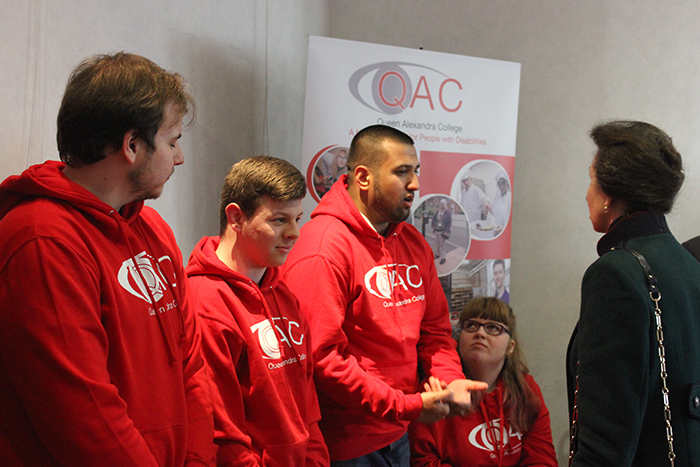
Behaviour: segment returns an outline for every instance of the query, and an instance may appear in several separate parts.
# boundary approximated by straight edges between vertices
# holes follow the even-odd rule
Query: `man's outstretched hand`
[[[431,376],[424,386],[425,392],[421,393],[423,401],[423,407],[418,419],[419,422],[426,423],[432,423],[447,417],[450,411],[449,401],[452,397],[452,391],[448,390],[446,385],[437,378]]]
[[[448,384],[432,376],[424,384],[424,392],[420,394],[423,400],[423,408],[418,419],[419,422],[430,423],[440,420],[449,416],[462,416],[467,414],[471,407],[471,391],[480,391],[488,389],[488,384],[483,382],[464,379],[455,380]]]
[[[453,381],[447,385],[447,389],[452,393],[452,398],[448,401],[450,404],[451,414],[461,416],[466,415],[471,407],[471,391],[482,391],[488,389],[488,384],[484,382],[465,379],[459,379]]]

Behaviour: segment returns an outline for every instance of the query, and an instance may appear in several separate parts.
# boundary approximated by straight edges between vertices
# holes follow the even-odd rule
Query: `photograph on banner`
[[[487,160],[475,160],[464,166],[458,173],[453,182],[450,192],[452,197],[458,199],[468,218],[472,234],[477,240],[490,240],[499,236],[504,230],[508,223],[511,209],[511,197],[510,182],[507,172],[498,162]]]
[[[469,225],[464,211],[456,200],[446,195],[433,194],[419,199],[409,221],[418,229],[432,248],[438,276],[448,275],[458,268],[466,256],[471,240]]]
[[[450,320],[455,338],[459,333],[459,315],[469,301],[480,296],[493,296],[509,304],[510,272],[510,257],[501,259],[479,260],[465,260],[447,277],[440,278],[443,281],[447,280],[447,284],[443,283],[443,287],[446,291],[450,312]]]
[[[464,259],[510,258],[512,229],[510,220],[512,210],[514,157],[506,156],[435,151],[422,150],[420,154],[421,166],[421,195],[442,194],[458,201],[469,222],[471,242]]]
[[[309,192],[316,202],[319,202],[325,193],[329,191],[332,184],[336,182],[342,175],[347,174],[348,148],[341,146],[330,146],[317,153],[310,163],[309,168],[313,170],[311,176],[307,175],[307,183]]]

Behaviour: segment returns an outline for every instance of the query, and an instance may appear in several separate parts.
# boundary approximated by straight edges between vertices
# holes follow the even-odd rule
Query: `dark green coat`
[[[583,279],[580,317],[571,339],[567,355],[567,380],[570,414],[574,404],[575,376],[578,371],[578,443],[574,466],[618,467],[633,466],[663,467],[669,465],[661,388],[660,367],[653,308],[640,264],[634,256],[620,247],[636,250],[645,256],[658,280],[669,390],[677,467],[700,467],[700,408],[694,406],[695,397],[700,404],[700,263],[691,256],[670,233],[663,216],[646,213],[631,216],[615,223],[598,245],[599,259],[588,268]]]

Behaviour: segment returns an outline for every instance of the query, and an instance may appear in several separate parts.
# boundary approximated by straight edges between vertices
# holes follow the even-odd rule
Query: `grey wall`
[[[186,158],[185,165],[177,169],[159,200],[151,202],[173,227],[185,257],[202,235],[218,233],[218,201],[222,180],[230,165],[243,158],[262,153],[285,158],[300,166],[308,35],[326,35],[328,27],[326,0],[152,0],[145,2],[137,0],[52,1],[48,0],[0,0],[0,90],[0,179],[19,173],[31,164],[58,158],[55,140],[55,119],[69,74],[81,60],[93,54],[125,50],[146,56],[165,68],[182,74],[190,82],[197,106],[198,116],[195,125],[183,136],[182,145]]]
[[[391,0],[330,0],[330,36],[341,38],[518,62],[522,64],[520,101],[514,187],[511,283],[511,303],[519,318],[519,330],[533,375],[540,384],[551,412],[553,433],[561,465],[566,465],[568,415],[566,407],[564,362],[567,342],[578,316],[580,281],[587,266],[596,258],[595,245],[600,235],[592,231],[584,198],[594,146],[587,138],[587,131],[598,120],[617,118],[646,120],[670,133],[685,161],[687,180],[668,223],[681,242],[700,233],[700,212],[695,204],[700,196],[700,144],[695,136],[700,129],[700,87],[697,82],[700,69],[700,33],[695,22],[700,13],[700,3],[679,1],[591,0],[573,2],[550,0],[433,0],[400,2]]]
[[[0,180],[44,159],[55,159],[55,117],[69,72],[84,56],[121,49],[143,54],[168,69],[179,71],[190,81],[198,104],[199,120],[182,140],[187,159],[169,182],[161,199],[153,203],[173,227],[186,257],[201,235],[216,233],[218,193],[225,170],[236,160],[258,153],[268,153],[300,164],[307,43],[310,34],[519,62],[522,66],[518,139],[514,187],[511,295],[531,369],[541,386],[552,415],[554,437],[562,464],[566,453],[567,421],[564,375],[564,351],[578,314],[580,278],[595,256],[596,233],[592,232],[584,199],[593,147],[585,132],[600,119],[627,118],[650,121],[669,132],[686,161],[687,181],[668,223],[681,241],[700,233],[700,212],[692,206],[700,196],[700,147],[693,134],[700,128],[700,87],[696,82],[700,69],[700,33],[694,21],[700,16],[700,6],[697,2],[637,0],[468,0],[199,0],[107,0],[60,2],[45,0],[0,0],[0,90]]]

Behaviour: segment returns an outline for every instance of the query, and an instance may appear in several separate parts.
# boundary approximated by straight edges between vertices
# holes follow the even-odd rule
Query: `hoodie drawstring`
[[[393,255],[391,255],[386,245],[385,237],[377,233],[381,246],[382,255],[387,273],[387,278],[391,292],[391,298],[393,303],[396,304],[397,300],[396,291],[396,277],[398,274],[399,268],[398,259],[398,241],[396,241],[397,234],[392,232],[394,251]],[[397,323],[397,328],[401,336],[403,337],[403,330],[399,324],[400,320],[397,308],[396,306],[392,307],[395,319]]]
[[[138,272],[139,277],[142,282],[150,300],[154,310],[161,334],[163,338],[169,362],[172,365],[176,363],[175,352],[168,333],[165,328],[165,324],[156,306],[156,301],[148,284],[139,266],[132,246],[127,235],[124,231],[121,219],[115,218],[120,232],[125,240],[130,255],[134,265],[134,269]],[[182,313],[180,309],[180,305],[173,290],[172,295],[176,303],[175,307],[180,317],[181,329],[181,339],[185,336],[184,328],[184,323]],[[145,238],[146,237],[142,237],[147,246],[150,251],[150,246]],[[111,211],[110,214],[116,216],[116,211]],[[154,266],[161,270],[157,264]],[[172,288],[172,284],[168,284]]]
[[[270,292],[273,298],[278,315],[282,316],[281,315],[280,309],[281,310],[277,297],[277,295],[272,287],[270,287]],[[290,341],[289,346],[294,353],[294,355],[298,364],[301,364],[301,359],[299,358],[299,354],[297,350],[293,344]],[[293,339],[291,335],[290,335],[286,337],[289,339]],[[280,343],[280,348],[282,348],[281,344],[281,340]]]
[[[174,287],[171,282],[170,287],[171,287],[173,300],[175,301],[175,309],[177,314],[180,326],[179,342],[181,345],[185,343],[187,337],[185,320],[182,308],[181,309],[180,303],[174,290]],[[144,236],[143,239],[146,246],[149,251],[154,251],[149,242],[148,237]],[[160,268],[160,264],[157,260],[155,265],[158,269],[161,274],[164,278],[166,277]],[[175,274],[175,270],[173,270],[173,274]],[[184,277],[180,280],[185,280]]]
[[[283,340],[287,340],[289,343],[290,336],[281,336],[270,309],[261,289],[254,281],[250,280],[249,284],[259,298],[264,315],[269,322],[277,339],[280,355],[283,360],[287,359],[285,350],[282,344]],[[281,317],[279,302],[273,286],[267,286],[269,291],[272,296],[277,311],[277,315]],[[302,360],[300,360],[299,355],[295,347],[290,342],[289,346],[294,353],[297,364],[301,364]]]
[[[495,453],[496,453],[498,461],[498,467],[502,466],[504,452],[506,443],[505,436],[505,428],[506,420],[504,419],[503,400],[503,396],[500,385],[499,383],[496,387],[496,398],[500,414],[500,439],[497,435],[496,426],[495,428],[494,420],[491,420],[485,405],[486,405],[484,400],[479,404],[485,421],[490,432]]]

